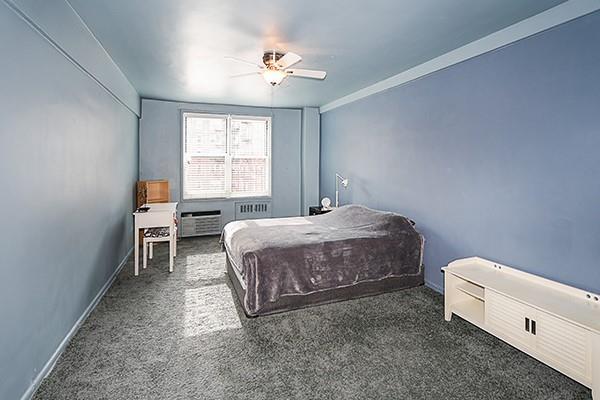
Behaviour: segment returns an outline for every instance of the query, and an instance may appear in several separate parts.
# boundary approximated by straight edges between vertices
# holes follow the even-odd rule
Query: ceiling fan
[[[234,76],[244,76],[248,75],[261,74],[267,83],[273,86],[280,84],[286,77],[297,77],[324,80],[326,76],[326,71],[302,69],[292,69],[290,67],[300,62],[303,59],[298,55],[292,52],[283,53],[275,50],[268,50],[264,52],[262,59],[264,66],[248,61],[232,57],[225,57],[226,59],[251,65],[258,67],[257,71]]]

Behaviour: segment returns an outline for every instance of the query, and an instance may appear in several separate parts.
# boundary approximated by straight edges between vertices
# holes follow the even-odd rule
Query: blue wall
[[[303,148],[302,141],[303,120],[305,124],[310,124],[311,130],[308,134],[312,139],[319,133],[314,131],[319,115],[314,108],[305,109],[303,118],[303,109],[268,108],[241,106],[175,102],[147,99],[142,99],[142,117],[140,121],[140,179],[168,179],[170,183],[171,199],[182,202],[178,208],[180,212],[221,209],[223,224],[234,219],[234,202],[244,199],[187,201],[183,202],[180,189],[181,177],[181,111],[190,111],[213,113],[229,113],[239,115],[272,116],[272,216],[277,217],[296,216],[301,214],[302,172],[301,152]],[[311,173],[318,168],[318,158],[305,159]],[[314,186],[318,187],[318,176],[311,176]]]
[[[334,172],[350,177],[350,187],[340,195],[343,203],[362,203],[372,207],[400,212],[416,220],[427,241],[425,250],[426,280],[432,287],[441,288],[444,279],[439,269],[453,259],[478,255],[566,283],[600,293],[600,62],[600,11],[467,61],[406,84],[324,113],[321,117],[321,195],[334,196]]]
[[[66,0],[4,0],[26,19],[30,20],[44,35],[62,50],[67,58],[89,73],[90,77],[103,87],[120,102],[139,116],[140,112],[140,97],[135,89],[98,41],[90,32],[88,28]]]
[[[119,97],[119,89],[111,83],[101,84],[98,78],[77,64],[76,54],[99,51],[92,47],[68,53],[35,25],[38,15],[25,16],[4,2],[0,2],[0,158],[0,212],[2,249],[0,256],[0,399],[19,399],[37,383],[63,341],[103,287],[107,284],[132,247],[131,214],[138,171],[137,142],[138,118],[127,105],[131,99]],[[72,23],[73,16],[55,14],[52,19],[56,25]],[[106,55],[94,55],[97,61],[111,62]]]
[[[302,215],[308,215],[309,207],[320,204],[319,199],[319,186],[320,126],[320,117],[318,108],[306,107],[302,111],[302,200]]]

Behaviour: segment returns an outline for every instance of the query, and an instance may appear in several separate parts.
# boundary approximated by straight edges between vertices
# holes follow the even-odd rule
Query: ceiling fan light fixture
[[[285,72],[277,69],[266,68],[262,73],[264,80],[268,83],[273,86],[280,84],[287,75]]]
[[[250,72],[246,74],[233,75],[232,77],[251,75],[255,73],[261,74],[264,80],[273,87],[280,84],[283,80],[289,77],[306,78],[311,79],[324,80],[327,74],[326,71],[290,68],[302,61],[302,57],[292,52],[285,53],[274,50],[268,50],[263,53],[263,62],[264,66],[259,65],[249,61],[233,57],[226,57],[226,59],[242,63],[256,66],[257,68],[254,73]]]

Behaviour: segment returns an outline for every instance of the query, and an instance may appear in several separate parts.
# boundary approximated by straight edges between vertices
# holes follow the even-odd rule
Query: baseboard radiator
[[[181,237],[187,237],[221,234],[221,210],[215,210],[213,211],[189,212],[185,212],[181,214]]]

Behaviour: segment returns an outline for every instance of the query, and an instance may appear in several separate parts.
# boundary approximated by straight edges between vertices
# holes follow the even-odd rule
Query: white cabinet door
[[[535,350],[541,360],[576,380],[588,385],[591,380],[591,356],[592,352],[591,335],[588,331],[573,324],[540,311],[537,313],[536,322],[536,341]]]
[[[492,291],[486,289],[485,300],[485,322],[488,329],[493,333],[514,346],[526,350],[530,350],[534,345],[535,336],[530,333],[533,319],[535,315],[535,310],[530,307]]]

